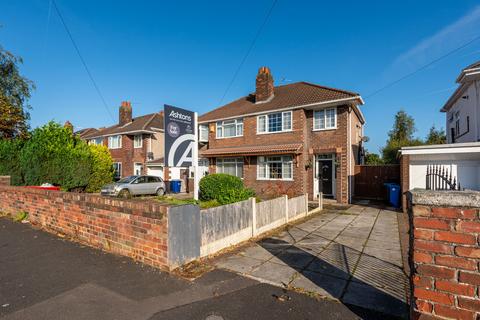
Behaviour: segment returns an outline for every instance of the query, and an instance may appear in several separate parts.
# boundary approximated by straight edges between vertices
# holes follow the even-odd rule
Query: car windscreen
[[[117,181],[117,183],[129,183],[133,181],[133,180],[137,178],[137,176],[129,176],[124,178],[123,178]]]

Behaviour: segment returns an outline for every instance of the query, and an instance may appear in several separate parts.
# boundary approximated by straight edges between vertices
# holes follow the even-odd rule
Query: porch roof
[[[204,157],[218,156],[229,155],[237,155],[241,156],[254,155],[280,154],[289,153],[301,153],[302,145],[298,143],[296,144],[282,144],[276,145],[250,146],[230,147],[209,149],[200,152],[200,155]]]

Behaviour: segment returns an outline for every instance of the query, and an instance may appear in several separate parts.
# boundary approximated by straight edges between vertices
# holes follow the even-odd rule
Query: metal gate
[[[359,198],[381,200],[386,199],[386,189],[383,183],[390,182],[400,183],[400,165],[356,165],[354,171],[354,197]]]

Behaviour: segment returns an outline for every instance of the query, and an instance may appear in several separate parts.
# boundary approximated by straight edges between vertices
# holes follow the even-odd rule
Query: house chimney
[[[122,101],[121,105],[119,109],[119,125],[124,125],[132,121],[132,111],[131,102],[127,101]]]
[[[256,77],[256,86],[255,99],[256,103],[266,102],[273,98],[274,92],[273,77],[271,73],[269,68],[264,66],[260,68]]]
[[[72,124],[71,122],[67,120],[64,124],[64,128],[69,129],[70,132],[73,132],[73,128],[74,129]]]

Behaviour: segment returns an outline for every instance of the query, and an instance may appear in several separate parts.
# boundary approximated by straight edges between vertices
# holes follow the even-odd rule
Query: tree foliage
[[[98,192],[102,186],[112,181],[114,176],[113,161],[111,157],[107,147],[102,145],[90,145],[91,156],[92,164],[92,172],[90,176],[88,185],[86,189],[87,192]]]
[[[380,165],[385,163],[378,153],[371,153],[367,152],[365,156],[365,164],[370,165]]]
[[[434,124],[430,129],[426,139],[425,144],[429,145],[438,144],[444,144],[448,141],[447,140],[446,134],[443,128],[439,129],[436,128]]]
[[[22,59],[5,50],[0,45],[0,138],[7,139],[18,137],[24,138],[28,133],[28,125],[29,115],[28,111],[30,108],[28,101],[34,88],[33,82],[21,75],[19,71],[19,65],[23,63]]]
[[[11,185],[22,185],[24,181],[23,178],[22,171],[19,159],[21,148],[22,150],[23,142],[19,139],[8,140],[4,139],[5,140],[0,139],[0,175],[9,175],[11,178]]]

